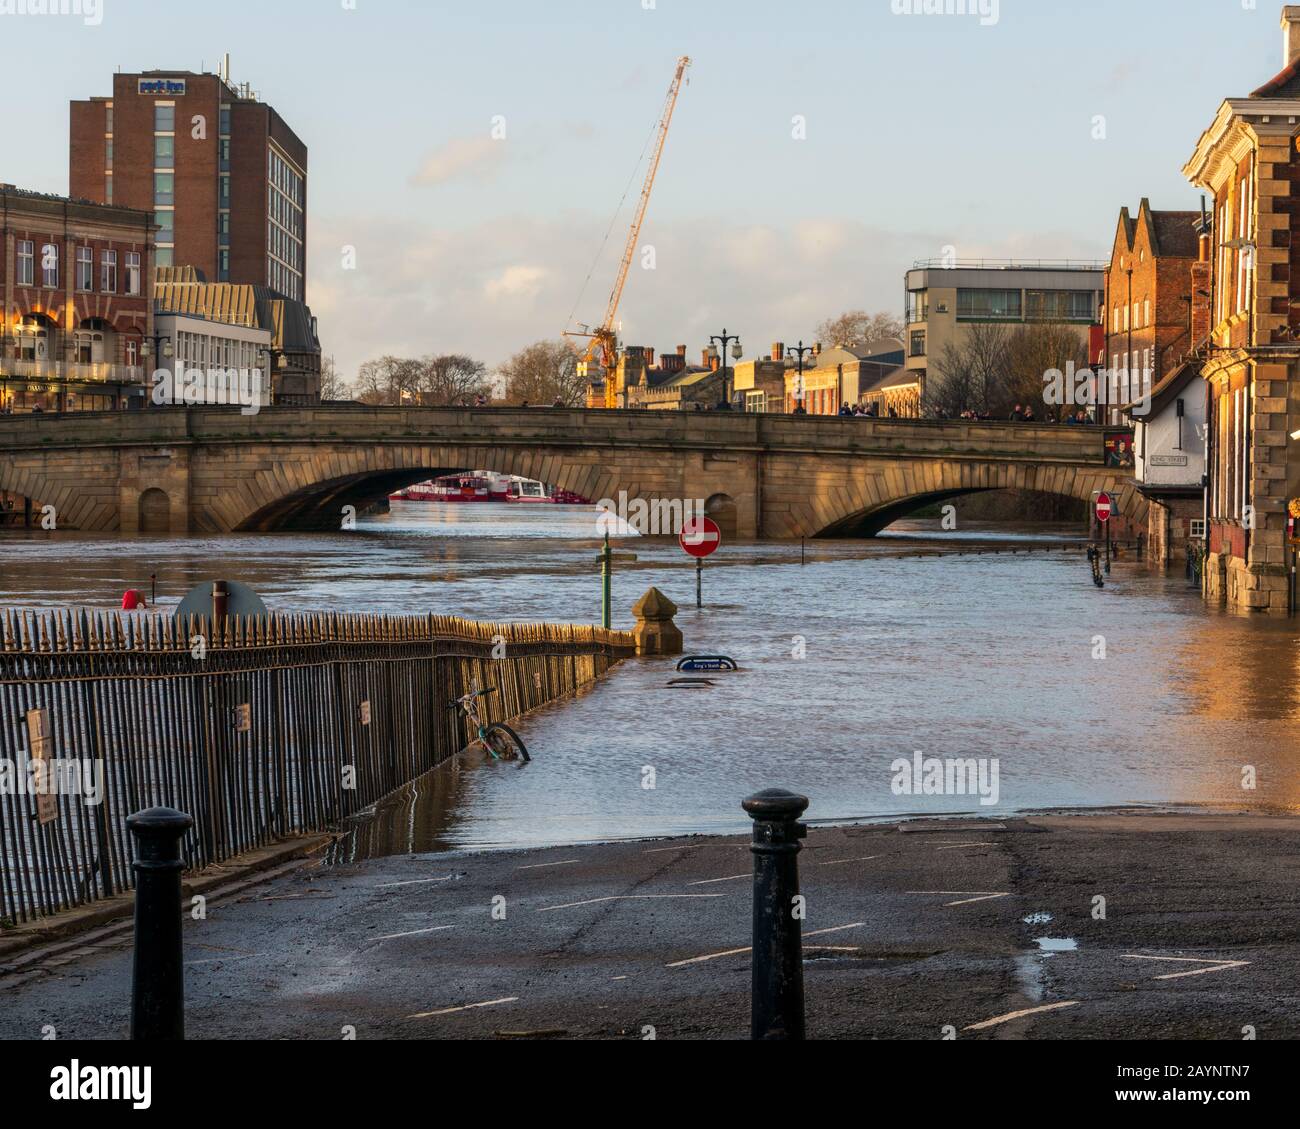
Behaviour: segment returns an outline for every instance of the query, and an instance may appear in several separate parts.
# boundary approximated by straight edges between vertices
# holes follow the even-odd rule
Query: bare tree
[[[886,313],[872,314],[862,310],[853,310],[822,323],[817,329],[818,339],[823,346],[830,348],[838,346],[860,348],[883,338],[903,338],[904,326],[902,318]]]
[[[471,400],[477,396],[490,394],[486,364],[464,355],[442,355],[427,357],[421,362],[417,385],[420,403],[429,406],[455,405],[464,400]]]
[[[362,365],[359,375],[359,398],[363,403],[374,406],[389,405],[399,405],[417,394],[422,362],[390,356],[386,356]]]
[[[1008,410],[1016,404],[1032,407],[1037,417],[1058,416],[1059,410],[1072,410],[1076,406],[1053,404],[1048,399],[1046,374],[1055,371],[1064,374],[1071,362],[1079,372],[1087,368],[1087,347],[1077,330],[1068,324],[1056,323],[1039,323],[1020,327],[1007,337],[1005,350],[1004,398],[999,407]]]
[[[577,358],[572,348],[564,341],[543,341],[525,348],[501,366],[500,375],[504,378],[506,401],[516,404],[527,403],[534,406],[549,406],[558,401],[569,407],[579,406],[585,402],[588,381],[577,374]]]
[[[331,356],[322,360],[321,381],[321,401],[326,402],[333,402],[347,400],[351,395],[351,389],[339,371],[335,358]]]
[[[1008,333],[1004,326],[979,323],[970,326],[962,343],[948,345],[930,372],[927,382],[925,411],[930,414],[953,418],[967,411],[1000,415],[1004,404]]]

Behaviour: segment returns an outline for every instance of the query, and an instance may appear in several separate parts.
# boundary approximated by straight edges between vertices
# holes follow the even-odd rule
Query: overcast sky
[[[1245,95],[1281,69],[1280,3],[1233,0],[1000,0],[995,23],[974,15],[899,15],[903,0],[353,0],[105,0],[99,25],[74,16],[0,15],[0,66],[7,112],[0,116],[0,181],[66,194],[68,100],[109,93],[114,69],[214,69],[221,52],[233,54],[233,80],[252,84],[310,146],[308,299],[320,321],[322,341],[347,376],[376,354],[470,353],[494,366],[528,342],[559,335],[576,303],[578,321],[601,320],[640,184],[640,172],[584,296],[583,285],[656,121],[679,55],[693,57],[641,243],[655,248],[656,270],[633,266],[621,313],[627,343],[700,350],[710,332],[740,331],[751,356],[777,340],[811,339],[818,321],[852,307],[901,311],[904,271],[951,245],[961,257],[1105,258],[1120,207],[1150,195],[1155,208],[1195,208],[1199,199],[1179,172],[1224,97]],[[357,270],[344,270],[344,247],[357,248]],[[1094,139],[1096,116],[1105,116],[1105,139]],[[795,139],[795,116],[806,121],[806,139]]]

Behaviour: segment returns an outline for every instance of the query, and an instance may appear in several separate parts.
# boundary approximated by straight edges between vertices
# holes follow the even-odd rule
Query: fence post
[[[803,1041],[805,1032],[802,942],[802,913],[796,913],[796,900],[799,896],[798,856],[808,828],[798,820],[809,806],[809,799],[781,790],[770,790],[748,798],[742,806],[754,821],[753,843],[754,867],[752,974],[752,1039],[762,1041]]]
[[[135,929],[131,1040],[148,1043],[184,1040],[184,1000],[181,902],[182,898],[180,839],[193,825],[192,817],[171,809],[157,808],[130,816],[126,824],[136,840],[136,862]]]

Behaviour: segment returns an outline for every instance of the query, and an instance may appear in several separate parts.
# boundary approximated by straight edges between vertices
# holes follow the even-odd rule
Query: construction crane
[[[659,124],[657,139],[625,250],[603,322],[594,330],[584,324],[576,331],[566,331],[565,337],[588,339],[589,343],[579,362],[579,374],[593,384],[600,380],[604,381],[604,407],[617,408],[617,392],[612,378],[617,366],[617,335],[614,327],[631,266],[636,253],[654,185],[663,154],[676,104],[692,60],[688,57],[678,59],[676,70]]]

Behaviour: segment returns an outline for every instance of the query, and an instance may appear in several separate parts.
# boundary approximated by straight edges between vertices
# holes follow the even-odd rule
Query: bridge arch
[[[829,495],[840,500],[837,508],[818,517],[817,538],[872,537],[919,509],[965,497],[1003,490],[1060,496],[1089,504],[1098,491],[1107,491],[1118,500],[1119,515],[1144,523],[1149,502],[1137,491],[1128,471],[1103,468],[1024,463],[1019,464],[920,459],[901,462],[879,470],[866,491],[841,490]]]
[[[236,497],[223,487],[214,491],[200,467],[192,489],[192,502],[200,515],[207,511],[208,523],[244,533],[286,530],[331,531],[340,529],[350,509],[358,513],[408,486],[444,476],[482,470],[534,479],[591,499],[613,498],[628,487],[619,473],[577,452],[567,457],[524,449],[412,445],[395,448],[352,449],[345,453],[325,447],[276,452],[275,465],[268,465],[247,477]],[[629,494],[636,497],[635,483]]]

